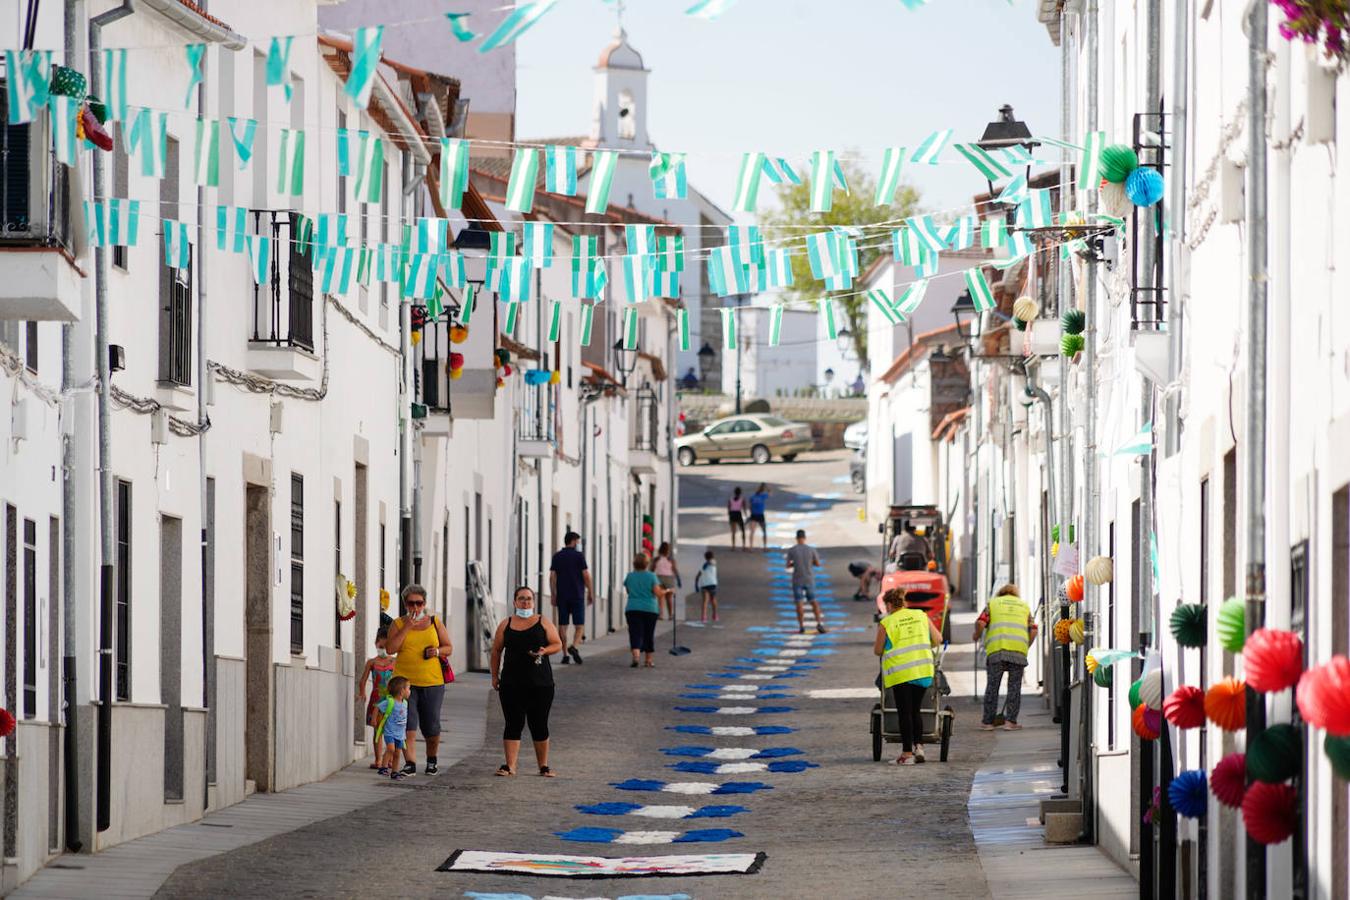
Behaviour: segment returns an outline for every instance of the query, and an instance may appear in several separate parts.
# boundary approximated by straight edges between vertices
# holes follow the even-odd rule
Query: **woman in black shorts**
[[[739,530],[743,548],[748,549],[744,519],[746,511],[746,500],[742,493],[742,489],[738,486],[733,491],[727,505],[731,534],[731,549],[736,550],[736,537]]]
[[[527,722],[535,750],[540,776],[551,777],[555,776],[548,764],[549,742],[548,718],[554,695],[554,685],[549,656],[560,651],[563,646],[555,626],[538,614],[533,589],[523,586],[515,590],[513,616],[500,624],[494,637],[490,663],[493,688],[498,691],[505,722],[503,741],[505,761],[495,773],[499,776],[515,776],[522,734]]]

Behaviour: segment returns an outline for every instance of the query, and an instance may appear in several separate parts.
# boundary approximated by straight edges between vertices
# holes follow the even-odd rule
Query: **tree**
[[[831,293],[824,291],[821,283],[813,277],[801,239],[813,231],[826,230],[832,226],[857,226],[864,232],[858,240],[860,273],[882,254],[891,252],[890,233],[896,220],[917,214],[920,197],[916,189],[903,183],[897,191],[895,202],[885,206],[875,206],[875,179],[855,161],[841,158],[840,164],[850,189],[849,194],[835,188],[831,211],[823,212],[812,211],[809,179],[803,178],[801,185],[785,184],[777,189],[776,195],[780,208],[762,217],[767,239],[778,242],[794,239],[777,245],[794,247],[792,259],[793,286],[785,290],[786,302],[802,305],[818,305],[824,293],[831,296],[843,312],[853,347],[859,360],[867,359],[866,300],[856,289]]]

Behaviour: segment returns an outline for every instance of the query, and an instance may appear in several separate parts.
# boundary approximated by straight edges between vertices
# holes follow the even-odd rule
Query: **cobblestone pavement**
[[[572,897],[685,894],[694,897],[882,897],[911,892],[948,898],[989,896],[967,820],[966,804],[972,778],[994,743],[992,735],[974,730],[979,713],[968,697],[952,698],[959,715],[950,760],[904,769],[872,762],[868,722],[872,698],[818,699],[811,690],[870,687],[876,672],[871,609],[848,599],[853,587],[845,569],[849,560],[879,552],[856,522],[856,500],[837,479],[847,471],[839,458],[821,462],[686,469],[682,487],[681,566],[691,577],[706,545],[718,551],[723,611],[720,627],[680,627],[680,641],[693,651],[684,657],[659,653],[655,670],[630,669],[623,649],[588,657],[584,666],[556,666],[557,696],[552,717],[554,780],[535,777],[531,751],[523,750],[518,778],[493,777],[500,758],[501,711],[489,700],[487,741],[481,750],[433,778],[418,775],[385,801],[178,870],[159,893],[166,897],[456,897],[469,893]],[[720,500],[733,480],[750,488],[765,478],[781,482],[770,506],[770,547],[786,522],[821,536],[831,635],[800,644],[787,616],[781,554],[729,552]],[[764,853],[764,863],[756,874],[588,881],[436,871],[458,849],[611,856],[710,853]],[[727,818],[677,820],[594,814],[577,808],[607,803],[744,806]],[[758,781],[772,787],[747,794],[707,797],[620,790],[612,785],[631,779],[682,782]],[[737,755],[723,753],[711,760],[661,752],[688,747],[800,750],[735,765],[735,773],[703,771]],[[705,832],[713,843],[591,843],[560,836],[597,838],[634,831]],[[669,725],[787,725],[791,733],[745,736],[678,734]],[[693,686],[733,682],[788,696],[752,701]],[[740,679],[786,646],[789,653],[769,665],[792,665],[787,679]],[[788,707],[787,711],[732,715],[676,710],[680,707]],[[970,670],[969,646],[948,654],[948,667]]]

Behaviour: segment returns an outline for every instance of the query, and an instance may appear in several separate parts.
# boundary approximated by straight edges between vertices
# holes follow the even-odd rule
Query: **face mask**
[[[533,606],[526,607],[518,607],[514,609],[515,615],[523,618],[532,616],[534,612]]]

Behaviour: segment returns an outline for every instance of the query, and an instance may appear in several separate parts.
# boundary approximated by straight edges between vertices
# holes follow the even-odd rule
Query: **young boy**
[[[407,775],[397,767],[398,752],[405,749],[407,717],[407,699],[410,694],[410,683],[405,676],[394,676],[390,681],[386,698],[375,705],[381,714],[381,719],[376,732],[376,742],[382,741],[385,748],[378,774],[387,775],[393,780],[403,779]],[[406,750],[404,756],[407,763]]]
[[[787,570],[793,575],[791,581],[800,633],[805,634],[804,613],[804,602],[811,603],[817,631],[822,634],[827,632],[820,606],[815,594],[814,568],[821,568],[821,563],[815,549],[808,544],[805,530],[798,529],[796,533],[796,543],[786,551]]]
[[[383,749],[378,728],[381,716],[376,708],[376,704],[387,697],[389,682],[392,676],[395,662],[394,658],[388,654],[386,649],[387,627],[382,626],[377,631],[375,639],[376,657],[368,659],[357,683],[357,696],[359,701],[366,701],[365,685],[368,675],[372,681],[372,690],[366,709],[366,723],[377,729],[373,736],[373,761],[369,768],[379,769],[383,753]]]
[[[717,568],[713,551],[705,551],[704,557],[705,561],[696,576],[695,587],[702,593],[702,609],[701,622],[708,622],[708,608],[711,603],[714,624],[719,621],[717,607],[717,593],[718,581]]]

